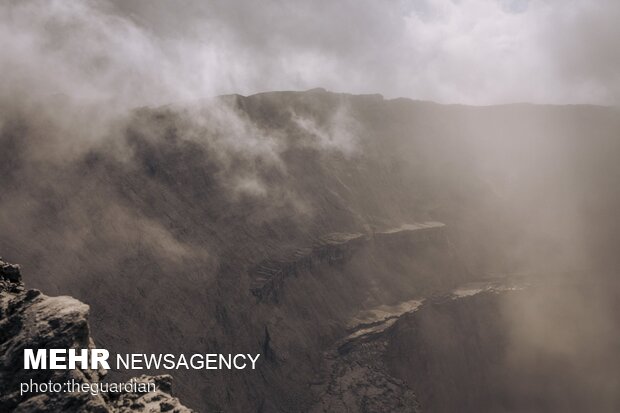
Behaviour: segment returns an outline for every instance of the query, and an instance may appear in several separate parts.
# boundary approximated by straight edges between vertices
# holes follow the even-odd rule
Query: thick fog
[[[165,1],[8,1],[0,7],[2,94],[14,97],[25,95],[33,99],[59,93],[91,102],[105,100],[121,106],[170,102],[227,93],[251,94],[259,91],[324,87],[335,91],[377,93],[450,103],[488,104],[521,101],[545,103],[592,103],[617,104],[620,94],[620,80],[618,76],[620,4],[611,0],[472,0],[327,1],[309,2],[184,1],[172,7]]]
[[[469,277],[528,274],[539,286],[503,308],[511,337],[505,361],[514,371],[523,370],[520,392],[556,402],[566,393],[564,387],[539,395],[530,387],[532,374],[550,381],[561,376],[572,392],[582,391],[574,406],[612,412],[618,405],[618,307],[618,283],[620,119],[620,1],[561,0],[229,1],[6,1],[0,4],[0,185],[0,254],[21,264],[33,277],[27,283],[50,294],[69,293],[92,304],[103,343],[162,351],[154,343],[177,343],[173,332],[188,336],[198,321],[210,327],[219,305],[234,303],[229,318],[239,317],[242,333],[221,332],[220,342],[266,330],[234,305],[249,299],[246,267],[292,246],[301,248],[325,233],[370,231],[415,220],[445,220]],[[353,94],[378,93],[386,97],[338,95],[316,90],[308,93],[215,98],[223,94],[251,95],[262,91],[305,90],[317,87]],[[209,308],[187,319],[197,301]],[[188,337],[187,344],[200,348],[202,338]],[[514,101],[559,105],[511,105]],[[540,373],[540,357],[551,364]],[[148,318],[156,311],[162,320]]]

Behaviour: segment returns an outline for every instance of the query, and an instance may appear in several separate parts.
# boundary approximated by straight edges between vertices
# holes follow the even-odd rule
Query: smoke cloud
[[[576,387],[593,388],[618,382],[616,370],[603,367],[618,340],[616,268],[619,237],[618,113],[614,108],[511,105],[489,108],[436,105],[374,96],[335,95],[320,91],[241,97],[263,91],[315,88],[453,103],[484,105],[514,102],[619,104],[620,92],[620,2],[609,0],[449,0],[239,1],[87,0],[79,1],[7,0],[0,7],[0,144],[3,154],[0,170],[0,252],[22,264],[48,294],[71,293],[89,302],[100,314],[136,315],[120,321],[95,320],[104,341],[141,349],[161,342],[203,346],[205,338],[191,336],[198,322],[205,331],[219,331],[222,347],[252,326],[261,337],[240,337],[253,345],[263,337],[268,312],[250,316],[229,303],[250,303],[247,267],[272,256],[284,257],[288,246],[302,249],[329,232],[355,233],[415,221],[441,219],[455,235],[454,242],[472,274],[488,275],[496,271],[539,272],[558,284],[574,273],[578,287],[591,278],[597,282],[591,289],[544,287],[505,308],[512,333],[507,362],[536,368],[538,354],[549,355],[567,363]],[[615,402],[615,389],[601,391],[602,409]],[[160,314],[168,330],[145,317]],[[590,379],[577,376],[581,369],[593,373]],[[182,297],[182,306],[169,297]]]
[[[612,0],[531,1],[525,0],[441,0],[313,2],[264,2],[186,1],[175,7],[164,1],[18,1],[10,0],[0,7],[2,57],[0,67],[4,75],[0,88],[2,95],[36,101],[57,93],[91,103],[104,101],[120,109],[130,106],[161,104],[230,93],[250,94],[264,90],[305,89],[320,86],[339,91],[381,93],[389,97],[401,96],[451,103],[489,104],[522,101],[553,103],[592,103],[617,104],[620,95],[618,25],[620,6]]]

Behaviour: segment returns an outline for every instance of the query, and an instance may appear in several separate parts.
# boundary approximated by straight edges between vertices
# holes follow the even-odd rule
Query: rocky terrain
[[[444,224],[436,222],[426,222],[414,224],[406,224],[400,227],[368,234],[355,233],[351,234],[343,233],[333,233],[321,238],[311,247],[299,249],[291,252],[281,260],[265,260],[250,271],[252,282],[251,292],[260,300],[271,298],[272,300],[277,302],[278,293],[284,288],[283,284],[287,278],[295,276],[304,271],[311,271],[314,266],[341,266],[353,257],[354,253],[369,243],[391,243],[397,248],[401,248],[417,240],[419,244],[431,240],[435,237],[440,238],[433,229],[442,228]]]
[[[135,109],[90,140],[67,119],[60,122],[47,110],[0,111],[0,146],[7,155],[0,164],[0,250],[10,261],[22,263],[29,285],[52,295],[68,295],[89,304],[93,340],[116,353],[262,352],[257,371],[229,372],[177,371],[174,387],[183,403],[201,412],[292,412],[329,410],[380,411],[384,408],[435,411],[500,405],[537,411],[553,411],[565,388],[583,396],[573,406],[597,403],[598,411],[612,411],[617,406],[615,362],[618,262],[620,183],[620,118],[615,108],[588,106],[511,105],[475,107],[334,93],[319,89],[302,92],[272,92],[249,96],[229,95],[205,101]],[[433,300],[471,282],[516,273],[544,274],[543,279],[565,280],[548,274],[574,274],[578,290],[544,286],[527,296],[511,291],[477,294],[435,305]],[[528,364],[521,376],[510,376],[519,393],[500,389],[505,401],[490,400],[480,390],[496,374],[477,357],[467,362],[482,369],[451,370],[440,361],[453,356],[454,366],[466,364],[463,347],[470,354],[489,354],[508,363],[502,373]],[[479,329],[478,340],[461,347],[462,337]],[[108,372],[108,380],[130,380],[130,373]],[[452,393],[455,377],[472,384]],[[420,323],[426,327],[416,335],[408,327]],[[558,373],[567,379],[554,387],[552,378]],[[16,304],[28,294],[14,291]],[[535,393],[526,383],[537,383],[542,390]],[[437,346],[442,336],[451,347]],[[587,381],[578,372],[589,372]]]
[[[49,382],[62,383],[72,380],[78,383],[95,383],[104,380],[107,372],[103,370],[23,370],[23,348],[39,349],[50,348],[83,349],[95,348],[88,325],[89,306],[71,297],[49,297],[34,289],[26,289],[21,279],[20,269],[17,265],[6,263],[0,258],[0,366],[0,410],[8,412],[90,412],[94,413],[133,412],[165,412],[188,413],[192,412],[171,395],[171,376],[141,376],[132,380],[141,383],[155,383],[156,391],[147,393],[106,393],[94,395],[87,392],[30,392],[20,395],[20,383],[45,383]]]
[[[428,403],[437,393],[435,386],[452,386],[455,378],[448,373],[436,383],[429,381],[437,374],[425,368],[443,357],[454,357],[458,350],[445,354],[436,355],[438,347],[449,345],[456,345],[472,336],[494,334],[488,331],[485,325],[477,326],[460,337],[450,337],[443,341],[420,343],[420,339],[415,340],[401,338],[403,327],[426,338],[443,330],[439,319],[427,320],[429,311],[453,311],[456,318],[469,309],[471,317],[482,320],[490,314],[496,314],[500,307],[498,303],[486,306],[470,303],[479,296],[494,296],[500,301],[505,294],[523,290],[526,286],[512,283],[508,279],[494,282],[482,282],[475,285],[465,284],[448,293],[427,298],[421,297],[392,306],[383,305],[363,312],[351,320],[349,334],[337,342],[331,350],[326,353],[326,369],[329,373],[325,381],[317,384],[318,402],[311,411],[318,412],[345,411],[375,412],[398,411],[415,413],[425,411],[463,411],[462,398],[447,398],[456,403],[447,409],[439,403]],[[470,353],[471,359],[476,359],[481,347],[463,350]],[[485,343],[484,352],[488,349],[497,349],[500,343]],[[442,364],[454,369],[452,358]],[[481,403],[472,412],[489,408]],[[410,363],[412,359],[419,360],[419,364]],[[420,331],[421,322],[425,323],[424,330]],[[446,399],[439,397],[437,401],[441,403]],[[427,387],[421,388],[418,383],[424,383]]]

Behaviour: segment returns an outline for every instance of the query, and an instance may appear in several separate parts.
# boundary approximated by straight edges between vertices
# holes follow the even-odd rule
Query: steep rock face
[[[477,401],[476,394],[470,394],[473,388],[483,389],[493,383],[477,369],[462,369],[462,357],[473,363],[483,364],[487,359],[480,352],[501,352],[503,343],[480,340],[480,337],[493,337],[501,331],[507,334],[508,329],[501,325],[490,325],[484,321],[490,318],[497,319],[497,304],[478,305],[489,300],[500,300],[521,289],[515,285],[496,282],[482,282],[473,286],[468,283],[451,290],[442,293],[403,302],[393,306],[382,305],[360,313],[351,320],[349,334],[336,342],[330,351],[326,352],[324,367],[329,373],[313,385],[318,401],[310,410],[315,413],[340,412],[375,412],[394,411],[415,413],[433,411],[469,411],[468,397]],[[444,334],[448,328],[463,332],[463,336],[438,338],[431,343],[403,340],[403,330],[421,337],[434,337],[438,334]],[[464,314],[455,323],[470,320],[462,326],[446,326],[438,316],[427,322],[429,315],[437,311],[450,312],[456,308],[455,317]],[[487,410],[477,404],[472,411],[501,411],[495,409]],[[444,368],[443,375],[438,375],[437,364]],[[472,345],[467,341],[476,343],[482,341],[480,346]],[[451,369],[463,372],[459,376]],[[438,403],[428,403],[438,397]],[[442,403],[451,403],[447,409]],[[447,389],[453,389],[449,395]]]
[[[311,272],[322,265],[329,266],[342,266],[353,257],[356,252],[370,244],[376,249],[399,250],[411,248],[411,253],[416,252],[417,247],[444,241],[444,234],[441,229],[446,225],[438,222],[423,222],[425,223],[405,224],[397,228],[365,234],[359,233],[333,233],[322,237],[311,246],[306,248],[299,248],[278,259],[269,259],[250,269],[249,274],[252,280],[251,291],[260,301],[267,300],[278,302],[279,293],[283,289],[286,279],[296,276],[304,272]]]
[[[349,259],[353,253],[365,240],[362,234],[357,233],[353,234],[331,234],[319,240],[311,247],[297,249],[282,259],[269,259],[263,261],[248,272],[252,280],[251,291],[260,301],[265,300],[278,301],[278,296],[286,279],[323,264],[328,265],[336,265]]]
[[[157,391],[148,393],[133,393],[129,392],[92,394],[88,392],[30,392],[20,395],[20,383],[63,383],[70,381],[77,383],[98,383],[108,373],[104,370],[65,370],[23,369],[23,348],[40,349],[58,348],[65,349],[90,349],[96,347],[90,336],[88,321],[89,306],[71,297],[49,297],[36,290],[26,290],[22,282],[19,267],[0,260],[0,412],[90,412],[94,413],[119,412],[154,412],[173,411],[179,413],[191,413],[175,398],[170,396],[171,380],[169,376],[148,377],[143,375],[133,381],[140,383],[154,383]]]
[[[385,304],[394,304],[441,290],[450,289],[466,276],[466,272],[450,245],[447,228],[439,223],[397,226],[394,230],[380,231],[362,236],[348,237],[353,241],[332,245],[329,254],[323,248],[315,255],[306,254],[301,261],[286,261],[287,272],[283,271],[275,294],[270,296],[278,299],[260,300],[256,306],[256,319],[266,319],[267,331],[263,343],[268,343],[269,353],[274,355],[260,367],[265,380],[278,396],[265,400],[265,411],[306,411],[315,405],[317,383],[328,383],[332,368],[324,366],[333,360],[346,371],[348,362],[355,364],[356,353],[346,357],[332,352],[333,343],[349,333],[351,319],[363,312]],[[411,404],[410,392],[389,398],[390,387],[382,388],[382,373],[378,373],[376,389],[384,395],[373,397],[372,404],[388,409]],[[346,408],[347,405],[326,403],[333,408]],[[364,354],[365,359],[371,364],[370,357]],[[355,403],[347,406],[359,406]]]
[[[500,311],[500,302],[508,292],[484,292],[456,299],[449,296],[431,299],[416,312],[404,317],[395,324],[391,331],[386,353],[386,358],[389,369],[394,375],[407,383],[416,394],[423,410],[437,412],[455,412],[503,411],[498,384],[502,372],[500,366],[508,344],[510,331]]]
[[[221,97],[205,104],[138,109],[110,130],[111,136],[88,147],[81,138],[74,154],[50,157],[45,148],[68,147],[65,134],[30,114],[2,116],[0,146],[11,150],[10,162],[1,163],[0,250],[28,267],[31,285],[55,295],[71,295],[91,304],[93,333],[98,344],[117,352],[265,351],[270,355],[257,372],[218,374],[179,371],[174,384],[183,400],[206,411],[297,411],[312,402],[308,389],[323,349],[346,334],[346,322],[361,310],[393,304],[448,287],[463,276],[509,272],[537,257],[544,263],[576,253],[539,234],[560,234],[568,240],[578,239],[583,215],[607,224],[587,228],[596,250],[615,259],[617,202],[616,183],[619,119],[616,111],[607,108],[516,105],[489,107],[446,106],[403,99],[385,100],[378,96],[356,96],[316,90]],[[431,220],[447,223],[433,238],[404,246],[396,233],[349,250],[343,245],[315,250],[316,241],[331,233],[371,235],[382,229]],[[600,238],[601,226],[609,233]]]
[[[474,286],[460,289],[451,294],[430,298],[416,311],[400,317],[386,333],[387,346],[383,355],[389,374],[401,381],[415,393],[423,412],[575,412],[594,411],[604,413],[616,412],[620,406],[620,396],[618,392],[620,357],[613,350],[619,341],[620,319],[614,314],[601,311],[600,303],[591,302],[592,290],[600,287],[581,281],[579,276],[538,274],[523,288],[494,288],[480,289]]]

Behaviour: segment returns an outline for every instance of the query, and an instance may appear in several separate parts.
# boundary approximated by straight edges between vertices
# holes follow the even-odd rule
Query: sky
[[[347,0],[289,1],[131,0],[67,1],[51,0],[5,0],[0,6],[0,98],[38,100],[53,96],[64,96],[83,101],[125,106],[164,104],[232,93],[247,94],[275,90],[303,90],[319,87],[338,92],[383,94],[386,98],[403,97],[441,102],[481,105],[515,102],[554,103],[590,103],[610,105],[620,104],[620,2],[616,0]]]

